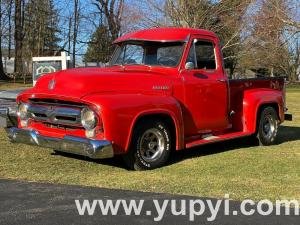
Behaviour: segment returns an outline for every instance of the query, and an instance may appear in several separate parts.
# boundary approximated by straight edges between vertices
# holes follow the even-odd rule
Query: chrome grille
[[[67,101],[55,99],[42,99],[34,98],[36,99],[31,98],[30,100],[29,98],[31,104],[46,105],[58,106],[75,107],[81,108],[85,107],[82,103]]]
[[[41,122],[49,124],[60,125],[80,127],[82,127],[81,120],[81,111],[84,106],[85,105],[78,105],[77,103],[73,104],[62,104],[60,101],[59,103],[53,102],[48,102],[30,101],[30,103],[28,109],[29,117],[35,121]]]

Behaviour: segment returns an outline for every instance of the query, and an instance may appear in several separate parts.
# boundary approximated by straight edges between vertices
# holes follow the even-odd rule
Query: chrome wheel
[[[151,128],[151,129],[145,131],[140,140],[139,148],[140,154],[143,160],[147,162],[153,162],[160,158],[163,153],[165,149],[165,140],[163,135],[161,131],[155,128]]]
[[[262,132],[265,137],[265,138],[270,139],[273,135],[276,129],[275,126],[276,128],[276,120],[269,114],[270,115],[265,115],[263,121],[263,132]]]
[[[163,166],[168,160],[173,145],[172,142],[172,136],[168,125],[161,120],[151,119],[141,121],[137,124],[134,131],[130,150],[123,157],[124,160],[128,167],[135,170],[143,170],[154,169]]]
[[[276,110],[272,107],[267,107],[262,110],[262,111],[260,115],[259,124],[257,133],[257,137],[260,145],[270,145],[275,143],[275,140],[277,136],[278,130],[279,121],[278,119]]]

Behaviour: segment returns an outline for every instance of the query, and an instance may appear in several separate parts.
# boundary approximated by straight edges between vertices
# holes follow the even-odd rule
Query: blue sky
[[[96,2],[93,0],[80,0],[80,4],[81,18],[78,35],[78,41],[76,49],[78,61],[86,51],[87,47],[86,41],[87,43],[90,39],[91,35],[92,35],[96,28],[100,23],[100,18],[99,13],[96,6],[92,4]],[[66,42],[68,38],[69,24],[69,18],[73,16],[74,4],[74,0],[54,0],[55,7],[59,12],[60,17],[59,22],[59,26],[62,27],[62,31],[60,35],[62,46]],[[126,5],[130,6],[132,11],[132,8],[138,8],[141,10],[147,10],[147,3],[146,5],[147,0],[125,0]],[[153,12],[153,16],[158,16],[157,13]],[[161,2],[165,0],[156,0],[154,1]]]
[[[79,55],[85,53],[86,49],[86,44],[84,43],[79,43],[81,42],[87,42],[90,38],[91,35],[95,29],[95,28],[94,24],[90,21],[93,21],[97,24],[99,24],[95,21],[99,20],[99,18],[95,12],[98,11],[95,9],[97,8],[92,5],[92,0],[88,0],[84,1],[82,0],[80,6],[81,14],[85,17],[80,19],[80,25],[79,29],[78,36],[77,50]],[[73,13],[74,8],[73,1],[74,0],[54,0],[56,8],[59,10],[60,18],[59,25],[63,28],[62,31],[61,35],[62,43],[63,43],[67,40],[68,36],[69,28],[69,18],[74,16]]]

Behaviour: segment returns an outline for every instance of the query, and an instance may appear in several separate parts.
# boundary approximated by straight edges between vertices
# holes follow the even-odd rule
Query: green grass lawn
[[[162,168],[151,171],[134,172],[125,169],[120,159],[93,160],[67,155],[57,155],[50,150],[18,144],[10,144],[5,135],[4,130],[0,129],[0,177],[33,181],[39,181],[55,183],[72,184],[121,189],[193,195],[209,197],[223,197],[227,193],[234,199],[239,200],[247,198],[258,200],[267,198],[273,200],[283,198],[300,200],[300,92],[292,89],[287,93],[288,106],[294,117],[294,122],[285,122],[279,132],[278,144],[270,147],[260,147],[251,145],[248,139],[235,140],[224,143],[214,144],[180,152],[173,155],[170,164]]]

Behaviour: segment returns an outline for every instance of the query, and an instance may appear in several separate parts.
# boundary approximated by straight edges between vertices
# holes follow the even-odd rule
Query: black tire
[[[164,165],[168,161],[172,147],[172,138],[170,130],[166,123],[158,120],[145,120],[147,121],[140,122],[135,128],[133,135],[130,149],[127,154],[123,157],[125,162],[130,169],[137,170],[146,170],[158,168]]]
[[[272,107],[268,106],[268,107],[263,108],[259,116],[257,128],[257,132],[256,136],[259,142],[259,145],[266,146],[271,145],[275,143],[278,132],[279,121],[278,118],[276,110]]]

